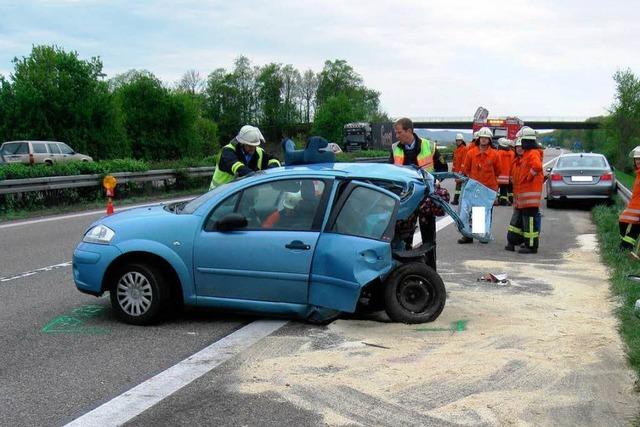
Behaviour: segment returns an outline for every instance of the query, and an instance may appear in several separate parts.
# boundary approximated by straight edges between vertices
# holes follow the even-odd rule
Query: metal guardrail
[[[619,194],[623,197],[624,201],[627,202],[630,200],[632,193],[629,189],[622,184],[619,180],[616,180],[616,183]]]
[[[62,176],[22,179],[13,179],[0,181],[0,194],[11,194],[38,191],[101,186],[103,175],[98,174],[84,175]],[[163,169],[143,172],[120,172],[111,174],[121,183],[157,181],[171,179],[175,179],[179,171],[174,169]],[[189,177],[210,176],[216,167],[198,167],[196,168],[188,168],[180,170],[186,172]]]

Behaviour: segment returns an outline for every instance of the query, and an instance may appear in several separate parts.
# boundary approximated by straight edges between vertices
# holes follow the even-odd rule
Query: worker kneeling
[[[516,155],[512,168],[514,201],[514,210],[508,229],[506,250],[515,251],[515,246],[522,245],[518,253],[537,253],[539,242],[539,230],[540,226],[539,215],[540,202],[544,180],[541,160],[536,139],[536,133],[532,128],[524,127],[518,133],[515,145]]]

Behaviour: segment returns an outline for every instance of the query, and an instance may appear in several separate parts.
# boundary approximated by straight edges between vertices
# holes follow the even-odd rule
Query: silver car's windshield
[[[561,157],[558,161],[556,168],[606,168],[606,163],[603,157],[597,156],[568,156],[566,157]]]

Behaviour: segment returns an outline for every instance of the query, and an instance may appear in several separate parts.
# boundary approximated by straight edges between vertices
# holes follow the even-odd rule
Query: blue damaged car
[[[435,265],[435,227],[431,238],[416,249],[406,246],[407,236],[397,232],[397,223],[411,217],[431,191],[433,176],[418,170],[385,164],[322,163],[308,164],[301,158],[289,158],[287,166],[252,174],[216,188],[191,201],[126,210],[100,219],[89,227],[73,255],[73,279],[79,291],[98,296],[109,291],[112,306],[118,317],[127,323],[144,324],[155,322],[177,305],[203,306],[235,311],[302,318],[314,322],[323,322],[345,312],[385,310],[393,321],[416,323],[432,321],[439,316],[445,305],[446,291]]]

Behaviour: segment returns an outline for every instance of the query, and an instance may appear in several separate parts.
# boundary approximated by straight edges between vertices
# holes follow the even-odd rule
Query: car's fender
[[[179,254],[172,249],[160,243],[151,240],[141,239],[134,239],[124,241],[115,246],[122,252],[122,256],[134,252],[144,252],[152,254],[162,258],[173,268],[179,278],[183,296],[185,302],[195,302],[195,290],[192,275],[192,270],[184,261]],[[189,252],[192,249],[188,248]]]

